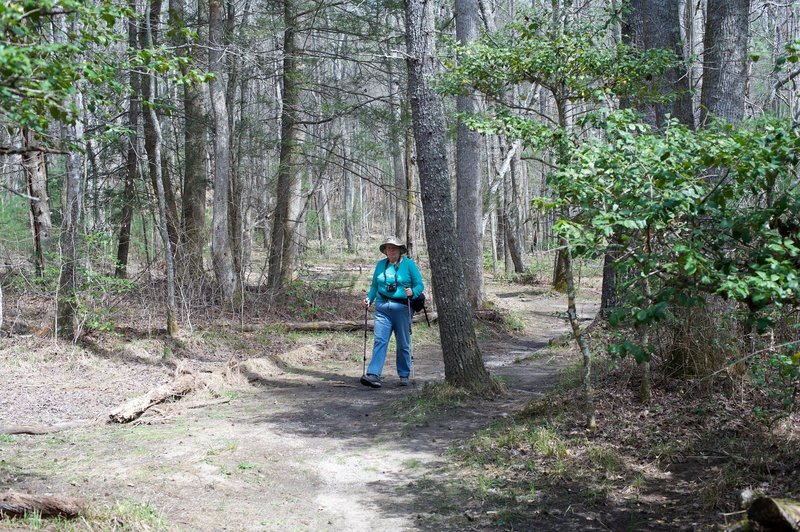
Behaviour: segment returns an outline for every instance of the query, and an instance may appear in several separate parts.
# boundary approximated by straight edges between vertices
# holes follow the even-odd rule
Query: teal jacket
[[[371,286],[367,298],[371,304],[378,295],[388,299],[406,300],[405,288],[410,287],[413,292],[412,298],[419,296],[424,290],[424,284],[419,270],[414,261],[406,256],[402,256],[397,266],[389,264],[388,258],[378,261],[373,274]],[[394,291],[389,290],[390,286],[396,282],[396,287]]]

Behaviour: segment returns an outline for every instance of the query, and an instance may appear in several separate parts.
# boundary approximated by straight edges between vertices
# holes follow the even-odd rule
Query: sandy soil
[[[326,339],[294,350],[254,386],[233,378],[218,390],[209,390],[152,409],[135,425],[98,424],[48,435],[17,435],[0,438],[0,489],[86,498],[95,510],[126,502],[151,507],[167,528],[181,530],[422,530],[442,527],[437,511],[457,515],[450,528],[470,529],[468,517],[458,518],[458,509],[444,509],[414,490],[414,484],[448,460],[446,449],[552,387],[556,371],[569,361],[558,358],[529,357],[547,342],[566,333],[565,298],[540,287],[491,283],[489,299],[524,321],[524,331],[500,338],[494,335],[481,343],[485,361],[492,374],[504,378],[511,392],[495,401],[476,402],[453,410],[431,422],[416,425],[403,421],[400,400],[418,392],[427,383],[443,380],[444,372],[440,349],[417,324],[415,336],[415,378],[412,387],[397,387],[391,355],[385,373],[385,388],[376,391],[357,384],[362,371],[361,354]],[[219,367],[230,357],[230,344],[220,341],[219,353],[204,346],[214,343],[185,341],[179,352],[167,354],[159,337],[97,339],[91,347],[67,347],[39,337],[22,335],[0,341],[0,425],[45,424],[100,417],[120,403],[170,379],[176,359],[193,362],[196,371],[207,372]],[[597,290],[584,291],[580,313],[588,320],[596,311]],[[253,357],[258,351],[258,334],[241,334],[242,351]],[[216,398],[229,399],[227,403],[202,406]],[[359,332],[351,345],[359,345]]]

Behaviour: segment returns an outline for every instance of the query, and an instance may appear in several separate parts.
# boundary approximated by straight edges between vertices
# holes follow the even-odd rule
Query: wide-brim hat
[[[402,255],[407,253],[407,248],[398,237],[394,236],[388,236],[383,242],[380,246],[379,249],[381,253],[386,254],[385,251],[386,246],[391,244],[400,248],[400,254]]]

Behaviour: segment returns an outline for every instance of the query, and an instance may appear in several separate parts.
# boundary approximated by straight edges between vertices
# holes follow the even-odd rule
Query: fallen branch
[[[32,495],[10,491],[0,497],[0,516],[7,517],[21,517],[31,514],[36,513],[42,517],[78,517],[85,509],[85,503],[80,499],[64,497],[44,496]]]
[[[179,376],[171,383],[159,386],[153,389],[146,394],[142,396],[132,399],[118,407],[109,414],[109,421],[119,423],[127,423],[141,416],[146,410],[155,405],[171,399],[183,397],[195,389],[196,384],[195,379],[192,375],[184,374]]]
[[[89,419],[79,420],[60,423],[52,425],[35,424],[25,425],[20,425],[0,426],[0,434],[20,434],[39,435],[48,434],[85,426],[92,424],[95,420]]]
[[[221,398],[219,399],[202,402],[188,404],[184,405],[186,409],[204,408],[204,407],[217,405],[222,404],[230,403],[232,399],[228,398]]]

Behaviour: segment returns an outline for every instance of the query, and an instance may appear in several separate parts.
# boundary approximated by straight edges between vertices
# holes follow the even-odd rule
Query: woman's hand
[[[369,307],[370,306],[370,302],[368,298],[364,298],[363,302],[362,300],[362,305],[365,309]]]
[[[409,298],[413,297],[413,291],[411,288],[407,287],[405,290],[406,296]]]

